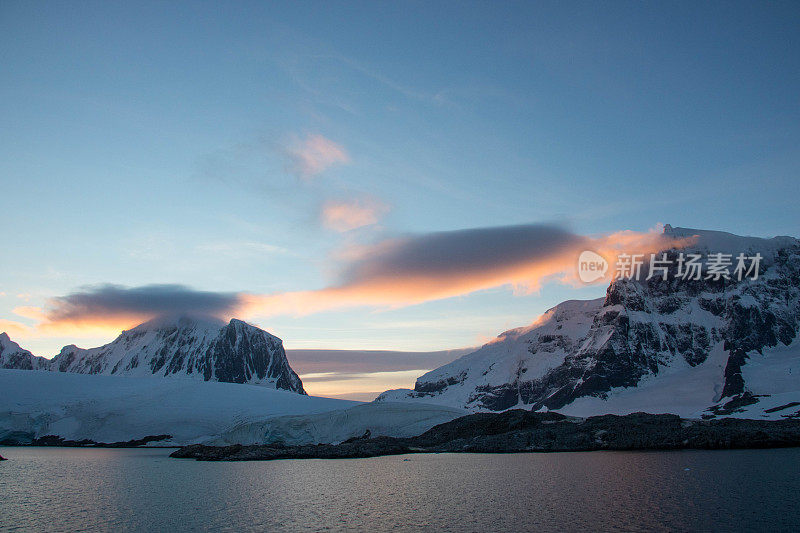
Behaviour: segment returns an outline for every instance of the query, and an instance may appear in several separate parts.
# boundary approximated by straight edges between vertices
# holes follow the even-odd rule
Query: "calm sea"
[[[800,449],[730,451],[614,452],[486,455],[460,454],[430,454],[347,460],[289,460],[266,462],[215,463],[168,459],[169,449],[122,450],[6,447],[0,453],[10,460],[0,463],[0,530],[41,531],[183,531],[208,529],[238,531],[481,531],[800,531]]]

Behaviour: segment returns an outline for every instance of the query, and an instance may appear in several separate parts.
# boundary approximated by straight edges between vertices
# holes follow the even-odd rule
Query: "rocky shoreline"
[[[791,419],[775,421],[724,418],[713,420],[696,420],[682,419],[676,415],[636,413],[624,416],[606,415],[584,418],[568,417],[555,412],[539,413],[523,410],[511,410],[500,413],[484,413],[468,415],[434,427],[419,436],[409,438],[371,437],[368,432],[362,437],[335,444],[284,446],[279,444],[218,446],[190,445],[173,452],[169,457],[214,461],[262,460],[320,458],[360,458],[413,453],[496,453],[625,450],[730,449],[743,448],[772,448],[800,446],[800,420]]]

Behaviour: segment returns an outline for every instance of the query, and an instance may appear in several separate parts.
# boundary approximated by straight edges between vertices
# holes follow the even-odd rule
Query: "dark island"
[[[436,426],[418,436],[409,438],[373,437],[367,432],[363,437],[350,439],[339,444],[325,444],[290,446],[277,444],[216,446],[190,445],[173,452],[170,457],[228,461],[317,458],[363,458],[397,454],[454,452],[469,453],[559,452],[568,451],[769,448],[800,446],[800,420],[792,419],[772,421],[727,418],[712,420],[681,419],[678,415],[637,413],[624,416],[606,415],[583,418],[570,417],[553,412],[540,413],[523,410],[510,410],[502,413],[484,413],[469,415]]]

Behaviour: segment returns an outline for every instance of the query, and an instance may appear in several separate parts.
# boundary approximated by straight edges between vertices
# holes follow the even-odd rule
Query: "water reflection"
[[[322,460],[222,463],[201,463],[167,458],[169,450],[118,450],[34,448],[2,448],[2,454],[10,459],[0,465],[0,530],[31,529],[44,531],[99,530],[195,530],[199,529],[316,531],[324,529],[373,531],[427,529],[451,531],[522,530],[742,530],[793,530],[800,526],[800,513],[792,501],[800,489],[800,449],[735,451],[632,452],[484,455],[445,454],[400,456],[358,460]]]

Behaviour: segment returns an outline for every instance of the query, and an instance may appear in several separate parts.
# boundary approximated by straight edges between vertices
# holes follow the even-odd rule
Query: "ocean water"
[[[192,531],[196,530],[267,531],[581,531],[800,531],[800,449],[719,451],[561,453],[542,454],[427,454],[344,460],[288,460],[265,462],[201,462],[168,458],[168,449],[130,449],[126,450],[2,447],[0,453],[10,460],[0,463],[0,531]]]

